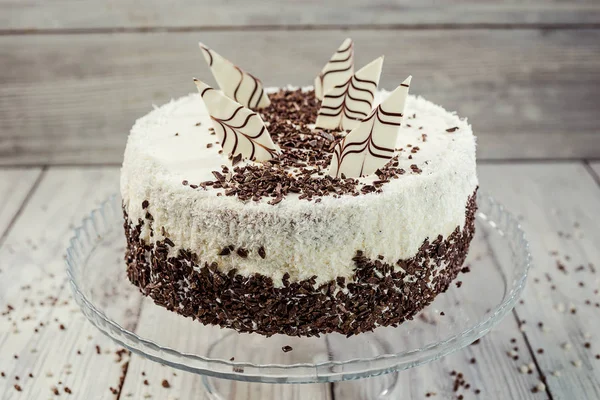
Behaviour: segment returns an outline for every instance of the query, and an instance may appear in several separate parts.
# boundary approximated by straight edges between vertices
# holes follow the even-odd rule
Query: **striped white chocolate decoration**
[[[410,76],[399,86],[380,104],[375,108],[367,118],[360,122],[359,126],[346,135],[335,147],[329,171],[329,175],[333,177],[339,177],[343,174],[346,178],[367,176],[373,174],[378,168],[382,168],[393,156],[408,94],[411,78]]]
[[[271,159],[275,153],[279,152],[261,118],[257,113],[232,100],[219,91],[194,78],[195,83],[210,116],[216,133],[225,154],[234,157],[240,154],[243,159],[262,161]]]
[[[261,81],[249,73],[243,70],[202,43],[198,43],[205,59],[209,66],[213,75],[219,86],[225,95],[239,103],[245,107],[253,109],[258,109],[266,107],[270,105],[270,101],[265,91]]]
[[[317,117],[316,126],[323,129],[329,129],[352,130],[358,126],[362,120],[368,116],[372,109],[374,97],[378,85],[383,63],[383,56],[376,59],[358,71],[344,83],[336,86],[326,93]]]
[[[353,59],[353,42],[349,37],[343,42],[324,67],[319,75],[315,79],[315,83],[314,87],[315,91],[315,95],[319,100],[323,100],[323,96],[335,86],[346,83],[353,74],[354,70]]]

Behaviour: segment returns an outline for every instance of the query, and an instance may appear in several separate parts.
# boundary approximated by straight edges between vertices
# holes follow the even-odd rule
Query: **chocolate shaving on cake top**
[[[311,130],[308,125],[314,123],[319,105],[312,91],[303,91],[299,89],[293,91],[283,90],[270,95],[271,105],[261,110],[260,114],[269,130],[274,143],[280,147],[282,151],[263,163],[241,163],[231,167],[225,166],[219,171],[212,171],[216,179],[199,183],[200,187],[205,189],[211,187],[224,190],[226,196],[235,196],[244,201],[258,201],[263,198],[270,198],[269,204],[274,205],[282,201],[285,196],[295,192],[301,199],[311,200],[315,197],[349,195],[356,195],[380,191],[383,184],[405,173],[398,165],[397,157],[390,159],[388,163],[375,171],[377,179],[369,185],[362,184],[356,179],[343,176],[333,178],[327,174],[332,155],[332,150],[343,137],[343,133],[329,130]]]
[[[222,154],[231,160],[230,166],[223,166],[221,171],[212,171],[217,180],[189,184],[190,188],[206,188],[224,189],[216,195],[235,196],[243,201],[251,200],[258,201],[264,197],[271,197],[269,204],[278,204],[288,193],[297,193],[300,200],[323,196],[358,195],[362,193],[379,192],[384,183],[404,173],[399,167],[394,149],[408,91],[408,79],[384,101],[386,107],[379,106],[372,110],[383,62],[383,55],[353,74],[353,42],[347,38],[317,78],[312,94],[318,99],[324,95],[322,105],[302,91],[283,91],[267,96],[261,82],[201,43],[200,47],[211,70],[223,91],[217,91],[197,79],[194,80],[213,122],[214,129],[221,140]],[[377,179],[368,184],[356,178],[377,174]],[[252,111],[250,107],[261,108],[261,114]],[[420,168],[411,168],[412,173],[421,173]]]

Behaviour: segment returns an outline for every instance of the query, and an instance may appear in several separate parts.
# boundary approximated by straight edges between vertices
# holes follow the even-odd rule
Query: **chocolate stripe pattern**
[[[322,104],[317,117],[316,124],[316,128],[327,129],[352,130],[358,126],[361,120],[368,116],[371,111],[375,92],[379,82],[383,61],[383,56],[373,61],[358,71],[345,82],[336,86],[324,95]]]
[[[261,118],[257,113],[232,100],[221,92],[196,79],[193,79],[211,117],[215,131],[220,140],[224,153],[232,158],[239,155],[244,159],[259,161],[267,161],[280,151],[273,142],[270,135]]]
[[[333,177],[340,177],[355,178],[372,174],[380,168],[384,167],[393,156],[398,134],[402,119],[406,100],[408,94],[411,77],[409,77],[399,86],[359,124],[359,126],[346,135],[335,147],[329,171],[329,175]]]
[[[329,91],[336,86],[346,83],[353,74],[354,70],[353,58],[354,54],[353,49],[353,41],[349,38],[347,38],[333,55],[329,61],[324,67],[319,75],[315,79],[315,95],[319,100],[323,100],[323,96]]]
[[[201,43],[198,43],[206,61],[209,66],[214,77],[224,94],[247,108],[258,109],[266,107],[270,105],[270,101],[264,90],[263,84],[258,78],[243,70],[208,47]]]

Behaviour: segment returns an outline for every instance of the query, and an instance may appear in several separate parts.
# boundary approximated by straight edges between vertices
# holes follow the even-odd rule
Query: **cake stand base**
[[[336,334],[325,335],[322,339],[316,339],[311,345],[291,350],[286,357],[295,353],[304,360],[311,359],[316,363],[339,359],[342,354],[348,358],[350,351],[353,357],[360,358],[370,358],[390,351],[390,345],[383,339],[368,333],[352,337],[353,346],[350,350],[347,344],[348,340],[344,335]],[[338,383],[324,383],[321,388],[311,389],[322,393],[338,392],[352,393],[352,400],[384,400],[393,398],[393,393],[398,381],[398,372],[376,376],[368,379],[342,381]],[[281,398],[285,398],[282,393],[290,389],[280,385],[251,382],[236,381],[203,376],[202,380],[209,397],[214,400],[232,400],[252,398],[262,398],[261,394],[269,392],[276,392],[282,394]],[[236,359],[232,356],[239,348],[242,340],[245,347],[249,345],[248,338],[255,337],[257,342],[244,349],[244,355],[255,352],[252,358],[260,357],[260,353],[265,352],[265,347],[258,344],[264,339],[258,335],[251,335],[244,338],[233,332],[214,342],[207,352],[207,357],[217,359]],[[291,340],[287,336],[277,335],[268,339],[271,346],[284,347]]]
[[[364,379],[332,383],[314,384],[305,392],[300,388],[301,396],[293,398],[304,399],[325,398],[338,398],[345,399],[347,394],[352,393],[352,400],[390,400],[399,398],[395,390],[398,379],[398,373],[392,373],[385,375]],[[204,376],[203,381],[209,400],[245,400],[249,398],[269,398],[266,393],[278,393],[282,395],[281,399],[290,398],[285,395],[292,392],[291,385],[284,385],[249,382],[245,382],[214,378]],[[326,394],[333,393],[333,396],[318,396],[317,393]]]

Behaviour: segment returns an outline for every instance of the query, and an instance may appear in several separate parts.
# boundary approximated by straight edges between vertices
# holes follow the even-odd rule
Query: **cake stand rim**
[[[399,371],[422,365],[443,357],[466,346],[480,338],[501,321],[506,314],[512,310],[524,289],[528,273],[532,265],[532,259],[527,238],[519,221],[499,203],[490,196],[480,191],[477,196],[478,211],[476,213],[476,221],[485,222],[493,228],[500,231],[500,227],[510,227],[516,235],[518,247],[522,257],[519,279],[514,281],[509,293],[489,316],[459,333],[440,341],[434,342],[422,347],[391,354],[384,354],[368,358],[356,358],[340,361],[324,361],[316,363],[278,364],[259,364],[216,359],[180,351],[144,338],[125,328],[110,318],[82,293],[77,283],[77,274],[76,269],[81,261],[78,247],[82,247],[82,240],[90,236],[89,228],[94,229],[98,237],[102,236],[97,232],[98,219],[106,220],[106,215],[110,213],[119,215],[121,211],[120,195],[116,193],[104,200],[99,207],[91,211],[75,229],[66,252],[67,274],[73,295],[83,314],[95,327],[118,344],[137,354],[154,361],[197,374],[219,378],[250,382],[277,383],[323,383],[357,379]],[[344,367],[389,363],[385,366],[374,367],[356,371],[335,371]],[[176,361],[177,359],[207,364],[204,366],[192,365]],[[490,214],[503,220],[499,225],[495,218],[490,218]],[[273,370],[268,374],[259,374],[266,369]],[[482,205],[491,211],[484,214]],[[410,356],[422,355],[411,360]]]

